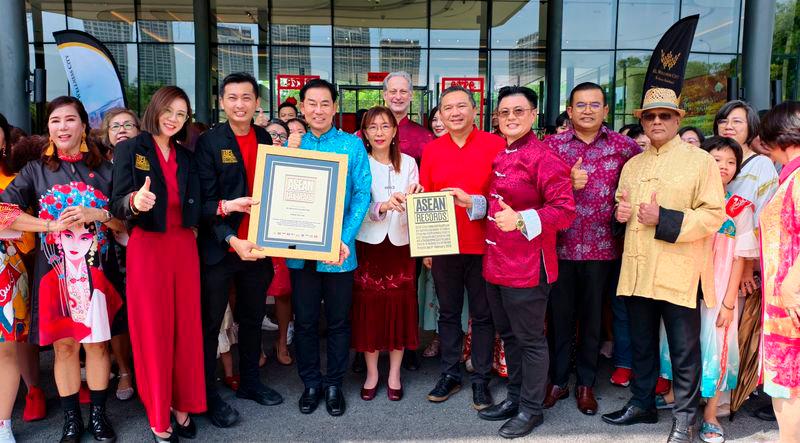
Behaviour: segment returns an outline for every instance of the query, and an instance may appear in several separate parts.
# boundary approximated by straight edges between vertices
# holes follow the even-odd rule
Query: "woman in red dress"
[[[114,154],[114,192],[111,203],[113,212],[128,221],[132,227],[127,250],[127,296],[129,324],[138,388],[156,441],[177,441],[177,437],[195,438],[196,428],[188,414],[205,412],[206,407],[200,303],[199,262],[196,241],[196,230],[200,217],[200,189],[192,154],[178,143],[185,138],[187,122],[191,115],[189,99],[184,91],[173,85],[156,90],[143,116],[141,134],[117,145]],[[171,412],[175,414],[176,427],[171,426]]]

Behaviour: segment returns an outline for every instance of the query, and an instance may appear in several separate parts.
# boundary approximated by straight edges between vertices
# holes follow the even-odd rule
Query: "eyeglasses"
[[[375,134],[377,133],[379,129],[384,133],[389,133],[392,129],[394,127],[388,124],[385,124],[380,126],[376,125],[371,125],[366,128],[366,132],[369,134]]]
[[[180,122],[184,122],[188,120],[189,116],[185,111],[174,111],[167,107],[162,113],[163,116],[170,117],[175,119]]]
[[[661,113],[646,113],[642,115],[641,119],[648,122],[653,122],[658,116],[658,119],[664,122],[669,121],[674,117],[674,114],[667,112],[663,112]]]
[[[138,128],[135,124],[129,121],[127,121],[122,124],[116,123],[115,123],[109,126],[109,130],[114,133],[118,132],[123,127],[126,131],[130,131],[135,128],[139,129]]]
[[[589,108],[594,111],[599,110],[603,107],[603,104],[599,102],[593,102],[587,103],[583,102],[579,102],[573,105],[573,107],[579,111],[583,111]]]
[[[506,119],[513,113],[514,116],[518,118],[522,117],[527,112],[533,110],[537,108],[528,108],[516,107],[518,108],[509,109],[505,108],[497,111],[497,116],[500,118]]]
[[[720,126],[725,126],[729,123],[730,123],[735,126],[741,126],[746,125],[746,121],[741,119],[721,119],[716,122]]]
[[[277,139],[283,141],[287,140],[288,136],[286,134],[280,133],[276,131],[268,131],[268,132],[272,139]]]

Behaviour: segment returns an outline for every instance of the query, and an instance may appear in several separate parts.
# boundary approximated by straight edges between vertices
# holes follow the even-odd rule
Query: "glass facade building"
[[[278,102],[294,92],[279,92],[278,75],[316,75],[338,84],[342,93],[341,109],[348,113],[380,103],[379,84],[368,74],[399,70],[410,72],[416,89],[413,113],[418,115],[434,105],[444,77],[483,79],[484,114],[490,113],[500,87],[511,84],[528,85],[544,96],[549,82],[559,82],[560,97],[542,97],[541,101],[557,99],[562,110],[571,87],[588,80],[606,87],[610,106],[609,121],[615,128],[633,121],[632,112],[640,103],[643,78],[653,46],[672,23],[687,15],[701,14],[689,61],[682,99],[688,114],[686,122],[710,131],[712,116],[728,96],[728,77],[740,75],[745,0],[563,0],[560,75],[548,79],[547,40],[547,1],[529,0],[465,1],[453,0],[201,0],[208,4],[210,19],[211,104],[216,105],[216,85],[229,72],[248,71],[261,83],[264,111],[275,113]],[[68,93],[68,83],[51,33],[65,28],[87,31],[105,43],[115,57],[122,76],[129,106],[141,112],[153,91],[163,84],[176,84],[184,88],[194,101],[197,93],[195,65],[196,51],[195,6],[199,0],[32,0],[26,1],[31,68],[47,68],[47,99]],[[782,98],[797,98],[800,22],[797,0],[778,0],[771,76],[782,81]],[[212,121],[220,112],[212,111]]]

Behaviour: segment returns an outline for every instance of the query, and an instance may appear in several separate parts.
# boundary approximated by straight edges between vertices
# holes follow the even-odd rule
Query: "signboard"
[[[386,77],[388,76],[389,72],[368,72],[367,74],[367,78],[368,82],[383,82]]]
[[[479,128],[483,128],[484,108],[485,84],[484,78],[480,77],[441,77],[441,87],[442,91],[451,86],[457,85],[463,87],[473,93],[478,109],[478,114],[476,123]]]
[[[280,74],[276,76],[277,104],[278,106],[289,97],[297,95],[297,92],[293,93],[295,91],[299,91],[306,83],[312,79],[316,79],[321,78],[317,75],[288,75]],[[296,97],[298,101],[299,103],[299,98]]]

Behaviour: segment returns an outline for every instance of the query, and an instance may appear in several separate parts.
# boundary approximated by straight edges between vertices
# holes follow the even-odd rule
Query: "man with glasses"
[[[621,245],[611,232],[614,203],[613,196],[623,165],[642,150],[633,140],[610,130],[602,124],[609,113],[603,89],[595,83],[588,82],[577,85],[571,92],[567,112],[571,125],[564,133],[548,137],[545,141],[549,148],[570,166],[577,216],[568,230],[560,233],[557,244],[559,278],[553,287],[550,299],[551,317],[549,324],[553,345],[550,372],[551,383],[548,387],[543,407],[552,408],[557,401],[569,397],[568,381],[571,371],[573,343],[577,342],[578,349],[575,355],[577,379],[575,394],[578,410],[587,415],[594,415],[599,407],[592,391],[596,378],[601,338],[603,300],[609,280],[618,275]],[[580,324],[576,341],[576,322]]]
[[[220,89],[220,105],[228,120],[198,137],[196,148],[197,167],[202,186],[202,207],[204,222],[201,226],[198,239],[204,266],[202,270],[202,304],[206,381],[209,419],[216,427],[229,427],[239,420],[239,413],[220,397],[216,387],[218,337],[227,305],[231,284],[235,285],[236,302],[235,307],[239,328],[240,386],[236,393],[237,397],[253,400],[263,405],[277,405],[283,401],[281,395],[262,383],[259,377],[259,359],[261,351],[262,323],[265,313],[265,296],[273,275],[273,268],[270,258],[261,258],[252,252],[258,246],[247,240],[254,179],[258,144],[273,144],[270,135],[262,128],[251,123],[259,103],[259,90],[255,79],[248,73],[232,73],[223,79]]]
[[[651,146],[633,158],[623,168],[616,194],[617,206],[614,219],[625,228],[625,242],[617,294],[627,298],[633,354],[632,398],[621,410],[603,415],[604,422],[617,425],[658,422],[654,391],[659,371],[659,325],[663,319],[670,351],[675,401],[673,423],[668,442],[692,442],[696,433],[697,415],[700,396],[701,360],[699,339],[700,331],[700,298],[709,306],[715,305],[711,236],[721,227],[725,217],[725,198],[718,167],[710,154],[681,140],[677,133],[685,111],[680,109],[677,91],[663,87],[652,87],[646,92],[641,109],[634,110],[651,142]]]
[[[461,317],[464,301],[464,288],[467,290],[469,310],[472,321],[472,360],[475,371],[471,375],[473,395],[473,407],[478,411],[493,405],[488,383],[491,375],[494,339],[494,328],[486,291],[486,283],[482,274],[482,259],[486,249],[486,229],[484,221],[470,219],[465,211],[456,211],[456,219],[460,254],[433,257],[431,270],[440,306],[438,326],[441,343],[441,375],[436,385],[428,395],[429,402],[442,402],[461,389],[460,361],[463,336]],[[477,108],[473,95],[462,86],[451,86],[441,93],[439,110],[448,133],[428,144],[422,155],[420,183],[427,192],[448,191],[487,196],[489,183],[493,173],[492,164],[497,154],[507,146],[501,137],[479,130],[474,124]]]

